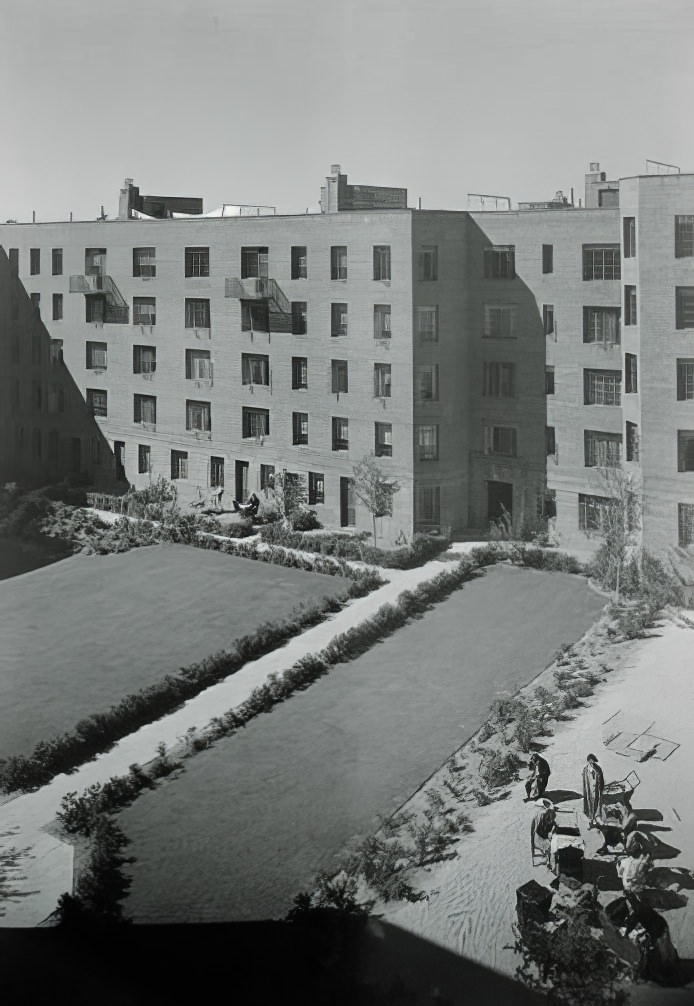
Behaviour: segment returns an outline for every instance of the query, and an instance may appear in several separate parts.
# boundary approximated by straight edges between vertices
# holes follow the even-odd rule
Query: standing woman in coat
[[[604,787],[604,778],[603,773],[594,754],[588,754],[587,763],[583,770],[583,790],[584,812],[589,822],[589,828],[596,827],[596,816],[600,815],[602,794]]]

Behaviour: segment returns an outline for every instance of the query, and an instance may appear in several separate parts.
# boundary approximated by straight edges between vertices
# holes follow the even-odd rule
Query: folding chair
[[[640,783],[640,779],[635,771],[631,770],[624,779],[611,782],[605,785],[602,795],[601,802],[602,806],[608,806],[615,803],[621,803],[625,806],[627,810],[631,810],[631,805],[630,801],[634,791]]]

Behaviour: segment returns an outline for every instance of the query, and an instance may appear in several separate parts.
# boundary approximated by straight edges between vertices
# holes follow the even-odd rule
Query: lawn
[[[107,556],[77,556],[0,583],[0,757],[29,752],[36,743],[72,728],[81,717],[106,709],[125,695],[162,678],[166,674],[220,650],[266,621],[287,615],[300,603],[345,591],[345,580],[181,545],[159,545]]]
[[[249,724],[242,732],[191,758],[181,776],[142,796],[119,817],[131,842],[133,886],[125,910],[140,922],[226,921],[281,917],[319,868],[330,868],[338,851],[351,836],[371,830],[376,814],[394,810],[477,729],[494,697],[524,684],[545,667],[561,644],[581,637],[605,603],[582,578],[496,566],[357,660],[334,667],[325,678]]]

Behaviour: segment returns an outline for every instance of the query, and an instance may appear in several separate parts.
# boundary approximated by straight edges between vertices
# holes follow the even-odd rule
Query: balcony
[[[127,324],[129,320],[129,306],[111,277],[99,273],[71,275],[69,282],[69,293],[81,293],[95,302],[99,300],[100,304],[93,303],[92,316],[90,320],[96,323],[110,323]]]

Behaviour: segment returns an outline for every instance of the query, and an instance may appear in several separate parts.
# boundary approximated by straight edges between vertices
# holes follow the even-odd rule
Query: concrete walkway
[[[88,786],[128,772],[129,766],[135,763],[145,765],[157,756],[157,746],[163,742],[169,749],[184,740],[187,730],[200,730],[214,718],[239,705],[274,672],[283,672],[304,655],[322,650],[336,636],[369,617],[383,604],[395,601],[400,593],[432,578],[451,566],[449,561],[435,560],[413,570],[380,570],[389,583],[365,597],[353,600],[344,608],[274,651],[245,665],[240,671],[220,683],[205,690],[175,712],[141,728],[120,741],[111,749],[69,775],[61,774],[37,792],[17,796],[0,806],[0,927],[25,927],[38,925],[52,913],[61,894],[72,890],[73,851],[71,846],[48,835],[43,829],[53,821],[63,798],[69,792],[81,792]],[[456,543],[454,558],[458,558],[476,545],[471,543]],[[3,876],[3,861],[8,855],[16,865],[11,876]]]

